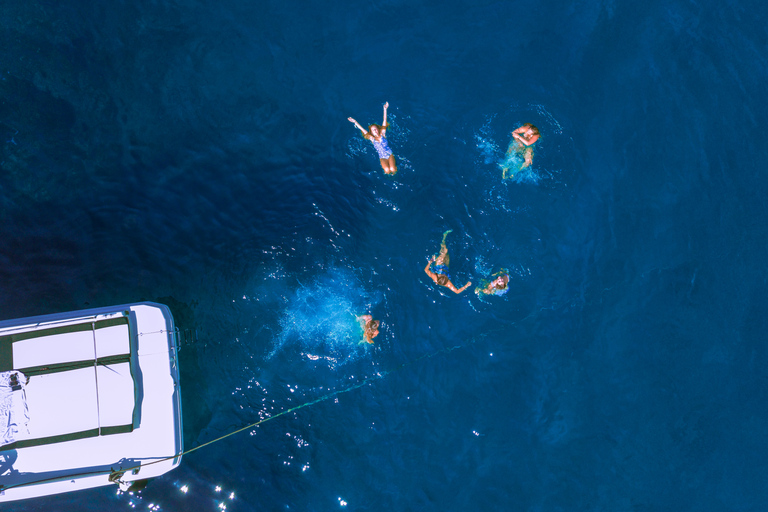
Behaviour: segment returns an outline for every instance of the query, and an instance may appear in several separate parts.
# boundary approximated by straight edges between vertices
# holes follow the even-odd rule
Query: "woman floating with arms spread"
[[[453,230],[448,230],[443,235],[440,252],[437,256],[432,256],[424,270],[427,275],[437,284],[446,287],[459,294],[471,285],[471,281],[467,282],[463,287],[457,289],[450,279],[448,273],[449,257],[445,240],[447,236]],[[434,271],[430,269],[434,262]]]
[[[383,125],[371,124],[367,131],[352,117],[347,118],[351,122],[363,133],[363,137],[371,141],[378,154],[382,168],[386,174],[394,175],[397,171],[395,158],[388,144],[386,137],[386,131],[388,127],[387,116],[388,102],[385,102],[383,109]]]
[[[506,175],[509,170],[509,159],[514,155],[521,155],[524,159],[524,163],[520,166],[519,170],[526,168],[532,164],[533,148],[533,144],[537,142],[540,137],[540,133],[537,127],[529,123],[525,123],[511,133],[515,140],[509,146],[507,152],[507,159],[503,165],[503,178],[507,177]],[[513,177],[515,173],[511,173],[509,177]]]

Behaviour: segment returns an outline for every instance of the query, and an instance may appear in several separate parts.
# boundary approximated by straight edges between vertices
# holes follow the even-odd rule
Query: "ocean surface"
[[[264,419],[260,424],[184,456],[181,465],[133,496],[109,487],[3,505],[13,511],[117,510],[216,511],[768,511],[768,174],[768,100],[768,3],[755,1],[444,1],[310,2],[210,0],[81,2],[3,0],[0,22],[0,320],[145,300],[168,304],[184,333],[181,368],[185,448],[189,449]],[[528,121],[541,129],[531,168],[502,181],[500,164],[515,128]],[[389,102],[389,138],[400,172],[386,177],[371,146],[347,120],[350,115],[366,126],[381,121],[383,103]],[[451,276],[457,286],[473,281],[460,296],[433,284],[423,270],[447,229]],[[480,298],[473,289],[502,267],[512,276],[507,295]],[[374,345],[363,344],[354,315],[369,313],[382,322]]]

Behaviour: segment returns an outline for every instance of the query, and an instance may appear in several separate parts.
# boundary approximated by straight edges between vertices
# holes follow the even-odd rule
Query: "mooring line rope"
[[[415,359],[400,364],[391,369],[380,372],[373,376],[366,378],[359,382],[342,389],[333,391],[309,401],[267,417],[197,446],[184,451],[178,454],[124,470],[129,471],[137,468],[162,462],[182,456],[186,455],[202,448],[223,440],[227,438],[258,426],[269,421],[306,407],[322,402],[339,395],[345,393],[358,389],[369,383],[382,379],[388,375],[399,371],[420,361],[453,351],[473,344],[480,339],[485,338],[488,333],[484,333],[465,344],[446,347],[437,351],[420,356]]]
[[[311,400],[245,426],[182,452],[153,461],[111,471],[110,476],[110,481],[127,484],[129,482],[123,482],[119,479],[125,473],[151,465],[160,463],[186,455],[240,433],[258,426],[269,421],[348,392],[358,389],[364,386],[426,359],[430,359],[439,355],[449,353],[458,349],[467,347],[486,337],[491,333],[501,331],[501,328],[487,333],[483,333],[464,344],[447,347],[418,357],[400,364],[391,369],[382,371],[373,376],[365,378],[361,381],[344,388],[330,392]],[[33,482],[28,482],[6,485],[0,485],[0,490],[4,491],[16,487],[20,487],[56,480],[57,477]],[[77,475],[68,475],[67,479],[79,476],[106,474],[108,471],[92,471]]]

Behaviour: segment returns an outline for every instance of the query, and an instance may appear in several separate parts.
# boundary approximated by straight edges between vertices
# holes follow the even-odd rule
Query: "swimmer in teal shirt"
[[[529,123],[526,123],[513,131],[512,134],[514,140],[509,146],[506,153],[507,157],[502,165],[503,171],[503,178],[506,178],[509,171],[509,167],[511,162],[515,156],[522,156],[523,162],[519,169],[521,171],[532,164],[533,149],[532,146],[540,139],[540,133],[537,127]],[[514,172],[509,175],[510,178],[514,176]]]
[[[437,284],[448,288],[458,295],[471,285],[471,281],[467,282],[463,287],[457,289],[450,279],[448,273],[449,257],[447,247],[445,243],[447,235],[453,231],[448,229],[443,235],[440,252],[437,256],[432,256],[424,270],[427,275]],[[431,269],[434,262],[434,270]]]
[[[488,295],[503,295],[508,292],[509,275],[503,270],[493,275],[496,277],[484,287],[480,287],[476,288],[476,292]]]
[[[388,127],[387,116],[388,102],[385,102],[383,109],[383,125],[371,124],[367,130],[362,127],[356,120],[351,117],[347,118],[351,122],[363,133],[363,137],[371,141],[375,148],[380,159],[380,163],[383,169],[386,174],[393,175],[397,172],[397,168],[395,158],[388,144],[386,137],[386,131]]]

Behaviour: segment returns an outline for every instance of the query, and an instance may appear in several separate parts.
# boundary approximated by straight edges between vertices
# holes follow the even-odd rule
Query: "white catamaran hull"
[[[171,313],[165,305],[151,303],[132,304],[0,322],[0,503],[118,483],[124,490],[133,483],[162,475],[180,463],[183,444],[176,332]]]

